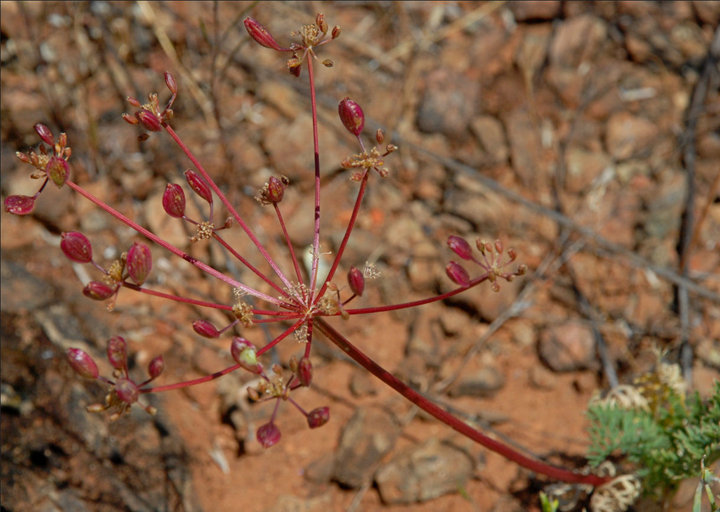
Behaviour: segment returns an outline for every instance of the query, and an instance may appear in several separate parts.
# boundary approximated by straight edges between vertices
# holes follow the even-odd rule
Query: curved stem
[[[274,208],[289,251],[290,256],[296,275],[299,284],[305,284],[301,273],[296,255],[288,232],[282,215],[279,207],[277,203],[273,203]],[[305,296],[301,299],[305,300]]]
[[[219,271],[207,264],[193,257],[141,226],[99,199],[75,183],[70,180],[66,180],[65,184],[84,197],[140,234],[190,263],[205,272],[225,282],[233,287],[239,288],[256,297],[264,300],[270,303],[280,305],[281,301],[276,298],[253,289],[235,280]]]
[[[525,468],[535,472],[563,482],[588,484],[598,486],[608,482],[610,478],[590,474],[585,475],[551,465],[527,456],[497,440],[492,438],[468,425],[453,415],[441,408],[419,393],[398,379],[375,362],[352,344],[322,318],[315,318],[315,325],[330,340],[360,365],[403,396],[426,412],[463,435]]]
[[[234,371],[240,368],[241,364],[236,364],[219,371],[203,377],[186,381],[179,382],[171,384],[141,389],[139,392],[143,394],[169,391],[183,388],[208,382],[216,379]]]
[[[314,188],[315,192],[313,250],[312,267],[310,279],[310,293],[313,294],[316,286],[319,261],[320,219],[320,174],[319,143],[317,113],[313,65],[311,57],[306,59],[308,70],[312,115],[313,140],[314,160]]]
[[[175,131],[167,123],[163,123],[164,128],[190,160],[209,185],[232,216],[238,223],[269,264],[273,270],[288,288],[290,288],[290,283],[264,247],[260,242],[252,231],[243,220],[240,215],[217,185],[191,151],[182,141]]]
[[[382,306],[350,309],[346,309],[345,312],[351,315],[356,315],[373,313],[397,310],[411,308],[439,301],[443,300],[463,292],[489,279],[489,273],[474,279],[466,286],[460,287],[445,293],[436,296],[409,302]]]
[[[328,284],[332,279],[337,269],[342,256],[346,247],[357,218],[362,200],[365,192],[369,176],[369,172],[366,171],[359,188],[358,193],[350,219],[344,236],[338,249],[329,272],[322,287],[317,297],[322,297],[326,289]]]

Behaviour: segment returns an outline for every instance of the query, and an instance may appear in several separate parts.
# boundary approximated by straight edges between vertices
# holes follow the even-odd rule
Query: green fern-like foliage
[[[588,458],[595,467],[610,457],[632,465],[637,476],[642,479],[645,494],[659,496],[673,490],[682,479],[697,476],[701,470],[701,459],[709,464],[720,457],[720,381],[715,383],[713,394],[708,401],[703,402],[697,393],[687,398],[679,390],[660,379],[644,377],[634,387],[647,400],[642,403],[643,407],[632,407],[611,401],[601,401],[590,406],[588,410],[591,444]]]

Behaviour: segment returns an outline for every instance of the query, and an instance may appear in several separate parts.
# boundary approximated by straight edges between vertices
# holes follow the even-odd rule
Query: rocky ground
[[[215,246],[188,243],[188,232],[163,213],[160,199],[167,181],[179,182],[190,162],[160,133],[139,144],[138,130],[120,120],[127,95],[165,94],[162,71],[172,70],[181,86],[173,125],[273,251],[283,254],[275,220],[251,198],[270,174],[285,174],[293,183],[283,204],[293,243],[302,252],[310,241],[312,216],[312,142],[305,70],[299,80],[287,74],[283,57],[250,42],[241,21],[249,13],[269,27],[281,43],[322,8],[330,25],[341,25],[342,36],[317,52],[335,67],[318,69],[323,187],[323,248],[336,249],[350,215],[355,187],[338,163],[357,148],[337,120],[337,100],[349,95],[365,108],[368,135],[381,125],[400,150],[387,159],[389,178],[374,177],[343,267],[372,260],[382,272],[357,304],[378,305],[422,298],[451,288],[443,268],[452,255],[444,243],[449,234],[503,241],[530,270],[496,294],[484,285],[443,304],[334,323],[350,339],[387,368],[484,429],[509,438],[540,458],[580,469],[587,446],[585,412],[590,396],[651,369],[657,347],[682,366],[692,388],[707,396],[720,368],[720,43],[718,2],[432,2],[164,3],[2,3],[2,195],[34,193],[28,170],[13,154],[37,144],[34,122],[68,133],[75,181],[165,238],[235,276],[240,268]],[[123,292],[113,312],[81,296],[81,283],[93,270],[69,264],[59,249],[60,232],[79,229],[89,236],[101,261],[110,261],[138,237],[68,190],[50,186],[31,217],[2,216],[2,509],[16,511],[111,511],[538,510],[538,493],[546,483],[425,417],[320,339],[314,344],[314,387],[296,395],[304,407],[331,406],[331,421],[321,429],[308,430],[300,413],[284,405],[279,412],[283,441],[266,451],[254,440],[254,430],[272,414],[272,404],[249,404],[243,393],[248,378],[234,374],[210,384],[151,398],[160,412],[153,418],[138,408],[117,422],[84,411],[85,405],[102,399],[102,389],[75,378],[63,358],[66,347],[81,347],[101,360],[106,339],[120,333],[130,342],[135,373],[161,352],[167,363],[164,383],[193,378],[229,366],[226,344],[200,339],[189,326],[207,311]],[[155,247],[152,284],[172,293],[228,302],[231,291]],[[662,510],[687,510],[697,481],[688,481]],[[226,236],[241,252],[249,245],[237,228]],[[300,348],[290,339],[277,352],[281,362]],[[659,503],[644,501],[634,510],[661,510]],[[246,335],[261,339],[276,332],[258,329]],[[582,496],[570,505],[579,510],[587,503]]]

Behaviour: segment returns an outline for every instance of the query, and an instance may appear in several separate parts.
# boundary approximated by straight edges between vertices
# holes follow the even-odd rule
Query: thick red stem
[[[473,428],[456,417],[438,406],[408,386],[376,363],[352,344],[322,318],[315,318],[315,326],[330,340],[359,364],[421,409],[465,436],[525,468],[532,471],[563,482],[589,484],[595,486],[599,486],[608,482],[610,478],[590,474],[585,475],[551,465],[527,456]]]

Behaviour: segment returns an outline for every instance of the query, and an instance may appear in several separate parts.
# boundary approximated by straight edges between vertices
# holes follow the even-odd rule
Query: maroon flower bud
[[[146,109],[143,109],[136,112],[135,115],[138,120],[147,130],[157,132],[162,130],[161,120],[152,112]]]
[[[259,427],[256,433],[256,437],[259,443],[265,448],[271,447],[279,442],[281,437],[281,433],[278,427],[277,427],[272,421]]]
[[[466,260],[472,260],[472,249],[468,242],[464,239],[458,236],[452,235],[448,237],[447,243],[450,249],[456,254],[460,257]]]
[[[175,79],[173,75],[169,72],[165,72],[164,77],[166,85],[171,93],[173,94],[177,94],[177,84]]]
[[[317,428],[325,424],[329,421],[329,408],[326,406],[314,409],[308,413],[307,417],[307,421],[310,428]]]
[[[92,261],[92,249],[90,241],[81,233],[77,232],[70,232],[66,233],[62,233],[60,245],[61,249],[67,258],[68,258],[72,261],[80,263],[88,263]]]
[[[100,301],[105,300],[113,296],[116,292],[117,288],[106,284],[100,281],[91,281],[84,287],[83,292],[85,296],[94,300],[98,300]]]
[[[66,351],[66,353],[69,363],[74,371],[84,378],[92,379],[96,379],[99,374],[97,366],[91,356],[81,349],[71,348]]]
[[[459,264],[453,261],[452,261],[447,264],[446,268],[446,272],[448,276],[452,281],[461,286],[468,286],[470,282],[469,276],[466,270]]]
[[[234,360],[243,368],[253,373],[260,373],[262,370],[262,366],[258,363],[257,358],[256,349],[253,344],[244,338],[238,337],[234,337],[231,343],[231,354]]]
[[[48,162],[45,169],[47,176],[60,188],[65,182],[69,174],[69,168],[67,163],[64,159],[56,157],[52,157]]]
[[[309,358],[306,356],[299,361],[297,371],[297,375],[301,384],[306,387],[310,385],[313,375],[312,364]]]
[[[7,197],[4,202],[4,207],[6,212],[16,215],[26,215],[31,213],[34,207],[35,197],[22,195],[13,195]]]
[[[119,399],[128,404],[133,404],[138,400],[140,393],[136,384],[130,380],[125,378],[119,378],[115,384],[115,391]]]
[[[189,169],[185,171],[185,176],[188,183],[192,190],[196,192],[199,196],[212,205],[213,200],[211,191],[209,187],[202,177],[192,170]]]
[[[107,341],[107,354],[108,360],[114,369],[123,370],[127,368],[127,345],[125,339],[119,336],[114,336]]]
[[[220,336],[220,332],[213,324],[208,321],[204,320],[196,320],[192,325],[194,331],[198,334],[204,337],[212,339]]]
[[[154,379],[161,375],[164,370],[164,360],[161,354],[160,356],[157,356],[151,360],[148,366],[148,373],[152,379]]]
[[[45,125],[41,123],[34,124],[34,129],[43,141],[52,147],[55,143],[54,137],[50,129]]]
[[[340,119],[347,130],[351,133],[357,136],[361,133],[364,126],[364,115],[360,106],[354,101],[347,97],[339,103],[338,110]]]
[[[135,242],[127,252],[126,268],[131,279],[139,285],[142,285],[146,279],[152,267],[152,258],[150,250],[148,246],[144,244]]]
[[[353,293],[357,296],[362,296],[364,290],[365,280],[363,274],[360,270],[353,266],[352,266],[348,272],[348,282],[351,289]]]
[[[182,218],[185,212],[186,200],[184,192],[181,185],[169,183],[164,191],[162,199],[162,205],[167,214],[176,218]]]
[[[247,17],[244,21],[244,24],[248,33],[256,42],[262,46],[273,49],[277,51],[286,51],[286,49],[281,48],[267,29],[261,24],[251,17]]]
[[[333,40],[334,39],[337,38],[340,34],[341,33],[341,29],[340,26],[336,26],[338,25],[334,26],[331,32],[331,36]]]
[[[284,191],[286,187],[286,183],[281,179],[273,176],[268,179],[268,186],[266,198],[269,202],[273,203],[277,203],[282,201],[284,195]]]

